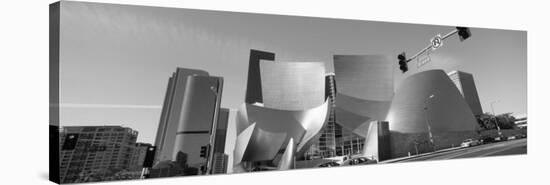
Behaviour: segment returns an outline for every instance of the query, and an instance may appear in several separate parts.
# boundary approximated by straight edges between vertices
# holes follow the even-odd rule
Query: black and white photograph
[[[50,52],[56,52],[58,58],[50,59],[51,74],[50,90],[56,92],[52,109],[59,114],[59,120],[52,120],[52,135],[58,134],[59,140],[52,148],[59,151],[59,173],[59,177],[49,176],[60,183],[72,183],[203,175],[244,173],[248,172],[381,164],[494,156],[527,154],[527,31],[503,30],[458,26],[443,26],[259,14],[63,1],[50,5],[52,37]]]
[[[330,184],[390,183],[398,179],[415,184],[436,184],[489,182],[531,182],[527,176],[533,177],[536,161],[533,156],[544,156],[539,148],[544,147],[544,128],[536,127],[545,123],[539,107],[533,109],[532,94],[545,92],[530,89],[535,80],[544,87],[544,77],[532,78],[533,60],[544,60],[548,57],[532,58],[532,36],[543,34],[531,31],[530,26],[496,27],[467,22],[429,23],[379,18],[370,20],[362,18],[321,16],[317,14],[273,13],[268,9],[255,11],[223,10],[212,4],[210,8],[198,8],[159,3],[141,4],[61,0],[41,4],[43,30],[36,30],[43,38],[40,70],[45,72],[33,86],[38,85],[43,92],[41,123],[23,126],[43,133],[36,143],[34,155],[39,155],[47,171],[37,174],[42,181],[58,184],[99,183],[164,183],[166,179],[174,179],[173,183],[191,184],[204,178],[215,178],[216,184],[224,184],[225,179],[250,184],[287,184],[291,181],[306,185],[312,177]],[[11,158],[27,166],[33,157],[24,159]],[[447,9],[434,10],[433,17],[445,14]],[[451,170],[443,180],[434,177],[447,170]],[[289,174],[298,174],[299,182],[285,177]],[[27,140],[30,134],[17,136],[18,140]],[[467,14],[466,5],[455,2]],[[417,7],[402,16],[422,10]],[[31,119],[31,109],[22,118]],[[18,169],[10,173],[24,173]],[[366,11],[376,7],[365,6]],[[14,133],[18,129],[6,128]],[[539,70],[549,69],[540,65]]]

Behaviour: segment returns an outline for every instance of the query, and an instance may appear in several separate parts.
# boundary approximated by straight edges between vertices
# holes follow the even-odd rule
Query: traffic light
[[[206,146],[201,146],[200,153],[200,157],[205,158],[207,158],[208,157],[209,147],[210,149],[209,145],[204,145]]]
[[[463,41],[467,39],[471,36],[471,33],[468,27],[456,27],[456,28],[458,31],[458,33],[460,41]]]
[[[62,150],[74,150],[76,146],[78,139],[79,134],[77,133],[70,133],[66,135],[65,138],[62,148]]]
[[[142,166],[146,168],[150,168],[153,167],[154,160],[156,151],[156,147],[154,146],[149,146],[147,149],[145,156],[144,161],[142,165]]]
[[[404,72],[408,71],[408,67],[407,62],[409,61],[407,61],[405,52],[404,52],[400,54],[399,54],[397,58],[398,58],[399,62],[399,67],[400,65],[399,69],[403,72],[401,73],[406,73]]]

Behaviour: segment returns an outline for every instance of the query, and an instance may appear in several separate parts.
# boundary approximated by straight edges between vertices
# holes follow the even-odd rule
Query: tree
[[[498,115],[494,115],[490,113],[486,113],[476,116],[477,121],[480,127],[484,130],[490,130],[497,129],[497,124],[500,129],[511,129],[515,128],[515,117],[511,116],[512,113],[506,113]]]

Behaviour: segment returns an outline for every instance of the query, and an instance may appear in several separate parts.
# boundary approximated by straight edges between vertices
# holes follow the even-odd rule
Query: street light
[[[431,128],[428,116],[428,104],[427,106],[428,101],[435,97],[435,96],[436,95],[432,94],[424,100],[424,109],[426,122],[428,130],[430,142],[432,144],[433,150],[434,151],[436,150],[435,145],[433,138],[433,135],[431,131]]]
[[[503,136],[502,135],[499,125],[498,120],[494,111],[494,107],[493,105],[494,103],[498,103],[500,101],[496,100],[498,101],[493,101],[490,103],[493,115],[493,116],[495,119],[495,125],[496,125],[499,137]]]

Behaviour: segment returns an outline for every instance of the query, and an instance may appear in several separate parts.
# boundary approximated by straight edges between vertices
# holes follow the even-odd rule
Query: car
[[[336,162],[332,161],[330,162],[329,162],[318,165],[318,167],[327,167],[340,166],[340,164]]]
[[[481,144],[484,144],[491,143],[495,142],[495,138],[487,136],[483,137],[480,139]]]
[[[506,140],[513,140],[518,138],[515,136],[510,136],[506,138],[508,139]]]
[[[375,164],[378,162],[375,160],[373,160],[366,157],[355,157],[357,158],[352,158],[343,162],[342,166],[353,165],[373,164]]]
[[[465,140],[461,143],[461,147],[468,147],[480,145],[480,142],[478,140],[472,139],[467,139]]]
[[[507,137],[503,136],[498,136],[494,138],[495,142],[497,142],[506,141],[507,139]]]

